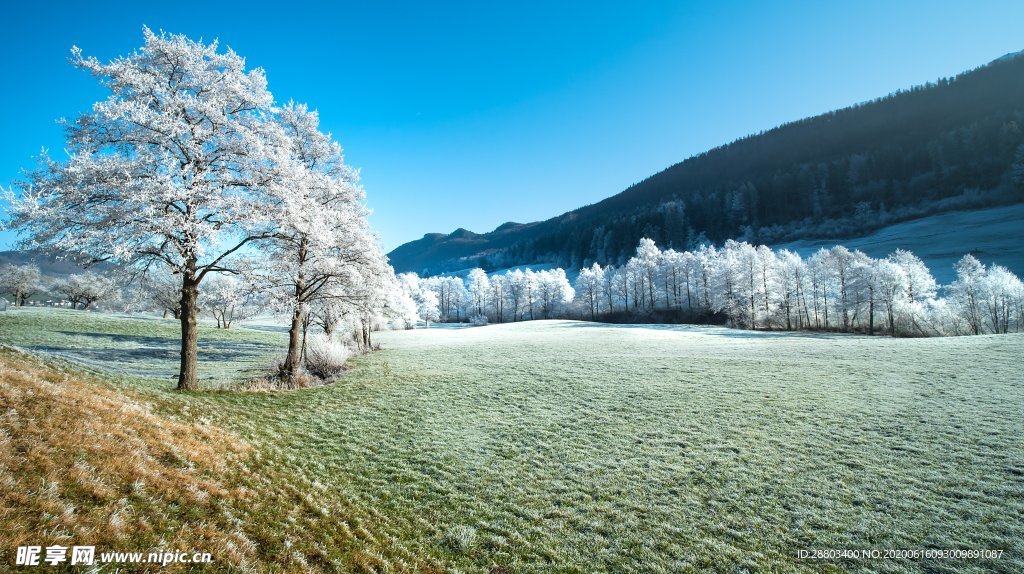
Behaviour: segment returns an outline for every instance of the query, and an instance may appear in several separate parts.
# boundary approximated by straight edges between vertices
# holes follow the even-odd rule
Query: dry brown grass
[[[228,465],[245,455],[250,447],[218,428],[198,423],[186,424],[154,412],[152,405],[125,391],[113,389],[80,373],[68,372],[11,349],[0,349],[0,552],[0,564],[12,566],[17,545],[96,545],[97,552],[174,550],[211,552],[215,560],[214,568],[251,568],[256,550],[229,509],[243,507],[249,494],[244,488],[232,487],[222,478]]]

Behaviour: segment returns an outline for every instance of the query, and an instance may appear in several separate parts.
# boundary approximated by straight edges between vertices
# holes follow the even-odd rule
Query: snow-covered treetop
[[[222,269],[230,256],[248,242],[267,234],[270,227],[267,191],[288,161],[288,138],[274,118],[277,111],[262,69],[245,70],[245,60],[232,51],[218,52],[218,43],[204,44],[180,35],[156,34],[146,28],[144,46],[131,55],[105,63],[84,55],[77,47],[72,50],[72,63],[99,78],[111,94],[73,122],[65,122],[70,155],[66,162],[57,162],[44,155],[40,169],[29,176],[20,199],[13,197],[13,223],[29,233],[25,246],[84,253],[96,260],[114,260],[126,264],[147,266],[158,260],[177,272],[193,265],[200,273]]]

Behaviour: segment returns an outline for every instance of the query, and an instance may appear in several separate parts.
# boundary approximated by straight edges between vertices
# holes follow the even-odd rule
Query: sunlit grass
[[[252,453],[233,479],[262,496],[242,513],[246,535],[283,569],[381,571],[444,568],[464,571],[651,572],[711,571],[790,572],[822,571],[955,572],[1024,572],[1024,377],[1021,373],[1024,337],[1017,335],[913,340],[824,335],[755,333],[712,328],[632,328],[569,322],[538,322],[455,330],[436,329],[378,334],[386,350],[357,358],[342,381],[319,389],[276,394],[174,393],[167,382],[137,386],[179,419],[207,418],[251,445]],[[827,548],[948,548],[1005,550],[1002,560],[863,561],[815,562],[798,559],[798,550]],[[278,336],[240,331],[216,334],[240,339]],[[0,316],[0,337],[12,332]]]

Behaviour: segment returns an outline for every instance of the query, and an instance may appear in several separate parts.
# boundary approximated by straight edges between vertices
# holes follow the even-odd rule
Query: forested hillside
[[[672,166],[603,201],[543,222],[522,225],[508,223],[487,234],[477,234],[461,229],[450,235],[429,234],[388,254],[396,270],[435,273],[479,266],[488,269],[543,262],[578,268],[593,262],[620,264],[631,255],[640,237],[652,238],[661,246],[685,250],[707,240],[718,243],[734,237],[764,244],[803,238],[853,237],[892,223],[939,212],[1024,202],[1024,57],[1018,52],[966,73],[823,115],[795,122],[721,146]]]

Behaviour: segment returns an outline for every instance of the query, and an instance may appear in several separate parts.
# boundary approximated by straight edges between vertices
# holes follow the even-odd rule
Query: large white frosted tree
[[[181,353],[178,388],[197,388],[197,302],[200,286],[209,273],[237,271],[232,260],[254,242],[267,238],[273,230],[266,188],[279,178],[278,167],[287,162],[287,140],[274,117],[273,100],[262,69],[246,70],[244,59],[231,50],[219,51],[217,43],[203,44],[179,35],[157,34],[145,28],[143,48],[107,63],[83,56],[78,48],[72,49],[73,64],[97,77],[111,94],[66,127],[68,158],[60,162],[44,157],[40,169],[29,176],[20,198],[12,197],[12,224],[28,235],[22,246],[82,254],[86,264],[109,260],[140,271],[162,266],[180,280]]]

